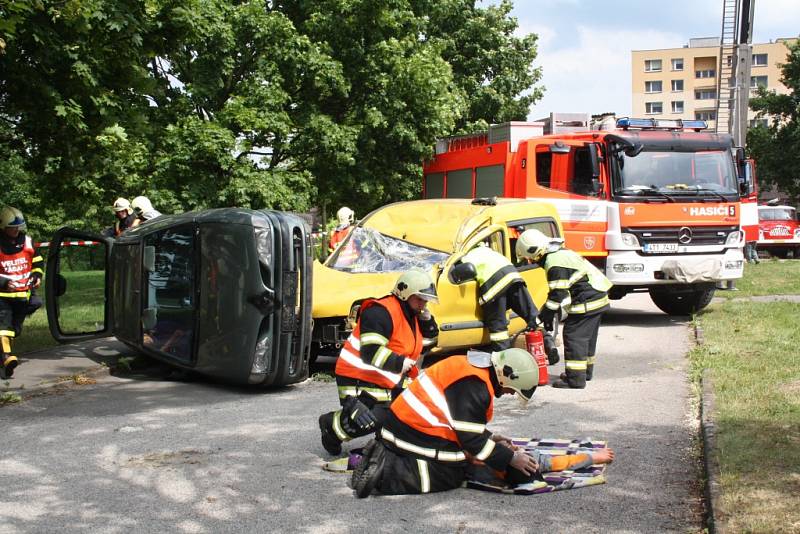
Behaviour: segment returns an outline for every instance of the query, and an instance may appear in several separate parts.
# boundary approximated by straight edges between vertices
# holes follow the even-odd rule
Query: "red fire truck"
[[[554,204],[563,223],[567,246],[592,260],[614,284],[610,296],[618,299],[631,292],[648,291],[654,303],[667,314],[684,315],[703,308],[711,301],[717,283],[742,277],[744,237],[740,222],[741,199],[749,188],[743,149],[735,149],[730,135],[706,132],[705,122],[626,118],[617,120],[614,129],[580,131],[543,135],[543,123],[504,123],[479,134],[445,139],[437,143],[435,158],[424,164],[424,198],[514,197],[536,199]]]
[[[777,201],[758,206],[759,226],[757,249],[769,251],[770,255],[786,258],[790,250],[794,258],[800,258],[800,224],[798,223],[796,209],[787,205],[779,205]]]

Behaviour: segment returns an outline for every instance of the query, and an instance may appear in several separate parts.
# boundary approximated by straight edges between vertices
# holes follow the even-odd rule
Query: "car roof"
[[[472,199],[428,199],[393,203],[375,210],[360,222],[359,226],[374,229],[383,234],[430,248],[447,252],[453,252],[458,244],[489,219],[493,222],[507,222],[531,217],[550,216],[557,218],[554,208],[550,204],[532,200],[499,198],[496,205],[474,204]]]

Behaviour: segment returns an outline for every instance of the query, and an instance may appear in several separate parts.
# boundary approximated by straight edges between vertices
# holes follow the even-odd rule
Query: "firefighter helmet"
[[[534,229],[524,230],[517,240],[515,248],[516,254],[518,258],[525,258],[534,261],[539,261],[547,252],[553,252],[561,247],[563,240],[547,236],[540,231]]]
[[[0,229],[13,228],[18,228],[20,232],[25,232],[26,228],[26,223],[22,212],[16,208],[8,206],[0,210]]]
[[[354,211],[349,208],[345,206],[337,210],[337,218],[340,225],[348,225],[354,223]]]
[[[538,366],[531,354],[522,348],[512,348],[491,353],[491,362],[494,368],[500,386],[514,390],[520,397],[526,401],[530,400],[538,384],[539,374]]]
[[[113,211],[116,212],[125,211],[129,214],[133,212],[130,202],[126,199],[122,197],[118,197],[115,201],[112,207]]]
[[[138,216],[149,211],[153,211],[153,207],[151,203],[147,197],[143,196],[139,196],[134,198],[130,205],[133,210],[136,214]]]
[[[438,303],[438,297],[434,283],[430,275],[420,270],[412,269],[402,274],[398,279],[392,291],[400,300],[407,301],[410,296],[415,295],[427,301],[432,301]]]

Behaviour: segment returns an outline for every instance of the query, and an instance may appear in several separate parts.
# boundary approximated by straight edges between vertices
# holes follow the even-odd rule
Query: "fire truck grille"
[[[641,246],[646,249],[650,246],[655,245],[672,243],[687,247],[696,246],[723,245],[731,233],[738,230],[738,226],[671,226],[669,227],[649,227],[623,228],[622,232],[633,234],[637,237]]]

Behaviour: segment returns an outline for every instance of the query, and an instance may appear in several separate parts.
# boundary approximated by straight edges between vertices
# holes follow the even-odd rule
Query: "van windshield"
[[[356,273],[399,272],[414,268],[429,271],[432,266],[437,263],[444,263],[449,256],[447,253],[413,244],[409,242],[382,234],[373,229],[361,227],[355,227],[347,238],[336,250],[329,266],[337,270]]]
[[[791,221],[795,220],[795,209],[786,207],[788,208],[759,208],[759,219],[769,221]]]
[[[699,196],[738,195],[737,180],[733,163],[729,153],[724,151],[678,152],[643,151],[632,158],[619,151],[615,159],[619,178],[615,192],[619,194],[645,194],[649,191],[678,196]]]

